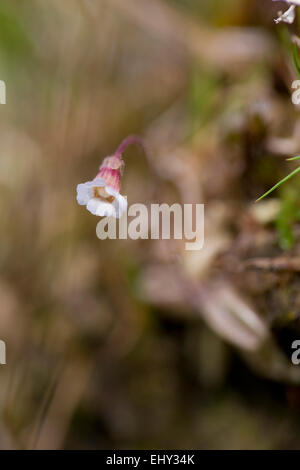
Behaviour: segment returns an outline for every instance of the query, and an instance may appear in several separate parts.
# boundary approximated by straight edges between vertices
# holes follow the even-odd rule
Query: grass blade
[[[293,47],[293,56],[294,64],[296,69],[300,76],[300,65],[298,52],[298,48],[296,44],[294,44]]]
[[[281,180],[269,190],[255,201],[256,202],[257,202],[264,198],[276,189],[283,183],[288,180],[292,177],[297,173],[300,171],[300,167],[298,167],[292,172],[284,178]]]
[[[296,156],[291,158],[286,159],[286,161],[292,161],[300,159],[300,156]]]

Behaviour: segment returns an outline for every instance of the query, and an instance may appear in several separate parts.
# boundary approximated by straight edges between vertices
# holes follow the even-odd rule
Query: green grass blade
[[[292,172],[280,181],[264,194],[254,202],[257,202],[264,198],[276,189],[283,183],[288,180],[292,177],[297,173],[300,171],[300,167],[298,167]]]
[[[294,64],[297,70],[300,76],[300,65],[298,52],[298,48],[296,44],[294,44],[293,47],[293,56]]]
[[[300,156],[296,156],[291,158],[286,159],[286,161],[292,161],[300,159]]]

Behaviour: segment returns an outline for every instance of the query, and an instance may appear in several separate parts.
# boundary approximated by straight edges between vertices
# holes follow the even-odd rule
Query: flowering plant
[[[143,146],[141,138],[137,136],[129,136],[122,142],[114,154],[105,158],[99,168],[99,172],[94,179],[77,185],[77,202],[81,205],[85,205],[88,211],[97,216],[112,216],[119,219],[123,213],[127,210],[127,199],[120,194],[121,180],[124,170],[125,164],[122,155],[129,144],[137,143]]]

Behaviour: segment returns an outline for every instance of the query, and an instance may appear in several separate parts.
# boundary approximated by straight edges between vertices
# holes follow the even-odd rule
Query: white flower
[[[291,5],[285,12],[278,11],[278,18],[274,20],[276,24],[283,22],[290,24],[294,23],[295,17],[295,10],[296,6],[300,6],[300,0],[279,0]],[[275,1],[279,1],[277,0],[272,0]]]
[[[272,0],[275,1],[279,1],[284,2],[290,5],[300,6],[300,0]]]
[[[77,185],[77,202],[81,205],[86,205],[88,211],[97,216],[112,216],[119,219],[123,213],[127,210],[127,201],[125,197],[120,194],[117,190],[107,185],[106,181],[102,177],[97,177],[92,181],[90,181]]]
[[[144,148],[142,139],[138,136],[132,135],[123,140],[114,154],[106,157],[103,161],[95,178],[91,181],[83,183],[77,185],[77,200],[78,204],[86,206],[87,210],[93,214],[101,217],[105,216],[107,217],[111,216],[119,219],[127,209],[127,199],[120,194],[121,183],[121,179],[123,175],[125,165],[122,154],[128,146],[134,143],[138,143]]]
[[[278,12],[278,18],[274,20],[276,24],[283,22],[290,24],[291,24],[294,22],[295,18],[295,10],[296,6],[295,5],[291,5],[285,12]]]
[[[298,6],[300,6],[300,0],[272,0],[275,1],[280,1],[290,4]]]

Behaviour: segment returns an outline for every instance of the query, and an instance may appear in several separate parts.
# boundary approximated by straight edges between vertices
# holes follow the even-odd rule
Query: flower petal
[[[87,183],[77,184],[77,200],[78,204],[82,205],[86,205],[90,198],[93,197],[93,189]]]
[[[116,217],[116,212],[114,207],[113,204],[103,201],[97,198],[92,198],[88,201],[87,206],[87,210],[89,210],[93,215],[102,216],[112,216]]]
[[[90,181],[83,183],[77,185],[77,200],[78,204],[82,205],[86,205],[88,202],[93,196],[93,188],[96,187],[104,187],[106,184],[104,179],[100,178],[96,178],[92,181]]]
[[[113,207],[114,205],[116,215],[115,216],[116,218],[120,218],[125,211],[126,213],[127,207],[127,201],[126,197],[122,196],[121,194],[117,194],[113,203]]]
[[[92,181],[88,183],[91,183],[93,187],[102,187],[106,186],[106,183],[104,179],[102,178],[97,177]]]
[[[117,197],[119,194],[119,192],[113,188],[109,186],[106,186],[105,189],[108,194],[112,196]]]
[[[300,0],[272,0],[275,1],[281,1],[286,3],[300,6]]]
[[[295,18],[295,5],[291,5],[284,13],[280,12],[278,18],[274,20],[276,24],[283,22],[290,24],[291,24],[294,22]]]

